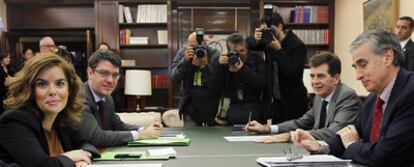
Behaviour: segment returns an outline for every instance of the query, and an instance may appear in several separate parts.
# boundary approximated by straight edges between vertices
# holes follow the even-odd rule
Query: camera
[[[239,60],[240,54],[238,52],[234,51],[230,51],[227,55],[229,58],[228,62],[229,66],[237,66],[239,64]]]
[[[196,35],[197,45],[193,48],[194,52],[195,55],[199,58],[203,58],[205,55],[206,50],[205,49],[202,45],[203,40],[204,36],[204,29],[202,28],[197,28],[195,29]]]
[[[271,27],[271,26],[273,22],[273,5],[268,4],[264,6],[264,19],[267,27],[262,29],[262,37],[261,42],[266,45],[267,44],[268,44],[273,40],[273,36],[277,37],[277,32],[272,28]]]

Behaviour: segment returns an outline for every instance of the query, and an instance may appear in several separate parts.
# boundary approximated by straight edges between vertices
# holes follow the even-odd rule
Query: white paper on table
[[[162,167],[162,163],[156,163],[152,164],[101,164],[89,165],[86,167]]]
[[[291,161],[289,161],[284,157],[260,157],[256,159],[257,162],[263,165],[268,167],[272,166],[302,166],[300,165],[307,166],[313,166],[311,165],[321,166],[325,165],[330,166],[349,166],[351,161],[352,160],[347,160],[341,159],[331,155],[304,155],[303,158]]]
[[[255,141],[261,138],[268,137],[270,136],[266,135],[257,135],[253,136],[251,135],[249,136],[225,136],[224,138],[228,141],[234,142],[241,141]]]
[[[150,149],[148,150],[149,156],[163,156],[176,157],[177,155],[176,151],[171,147],[167,147],[167,148],[154,149]]]

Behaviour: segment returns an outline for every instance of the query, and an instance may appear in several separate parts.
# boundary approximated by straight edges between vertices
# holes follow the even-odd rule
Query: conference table
[[[163,161],[100,161],[92,163],[94,164],[118,164],[141,163],[145,164],[152,163],[162,163],[164,167],[188,167],[192,166],[201,167],[225,167],[229,166],[234,167],[257,167],[262,166],[255,161],[259,157],[266,157],[283,156],[283,149],[288,153],[289,147],[296,153],[305,155],[310,154],[302,149],[296,147],[291,143],[261,144],[250,142],[229,142],[222,136],[244,136],[248,134],[244,133],[233,133],[231,127],[191,127],[187,128],[165,128],[164,131],[183,132],[187,138],[191,138],[190,146],[176,146],[172,147],[177,151],[177,156],[178,157]],[[158,146],[148,147],[129,147],[124,146],[118,147],[109,148],[108,151],[145,151],[149,149],[163,148]],[[354,166],[360,166],[358,165],[353,165]]]

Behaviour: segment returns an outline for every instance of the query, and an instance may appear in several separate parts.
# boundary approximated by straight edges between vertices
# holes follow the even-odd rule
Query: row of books
[[[308,30],[304,30],[294,29],[293,31],[304,43],[308,45],[311,44],[329,44],[329,30],[327,29],[320,29]]]
[[[135,23],[166,23],[167,21],[167,5],[163,4],[157,5],[138,5],[136,9],[136,10],[131,9],[131,7],[120,4],[119,7],[119,23],[133,23],[134,19],[132,16],[136,15]]]
[[[132,36],[131,31],[130,29],[121,29],[120,32],[120,44],[123,45],[148,45],[149,43],[149,39],[147,36],[141,37]],[[163,45],[167,44],[168,40],[168,31],[166,30],[157,30],[157,35],[158,43],[159,45]]]
[[[298,6],[294,7],[279,7],[276,9],[277,11],[282,17],[285,23],[328,23],[329,19],[329,10],[328,6]]]
[[[167,88],[169,83],[169,79],[167,75],[152,75],[151,80],[152,78],[152,87],[155,88]]]

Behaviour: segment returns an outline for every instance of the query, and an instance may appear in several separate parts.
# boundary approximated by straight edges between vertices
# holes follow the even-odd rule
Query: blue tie
[[[327,101],[323,100],[323,101],[321,109],[320,120],[319,129],[324,128],[325,126],[327,112],[326,107],[328,103]]]
[[[99,115],[100,115],[100,125],[102,129],[106,130],[107,127],[106,122],[105,104],[103,100],[101,100],[97,102]]]

